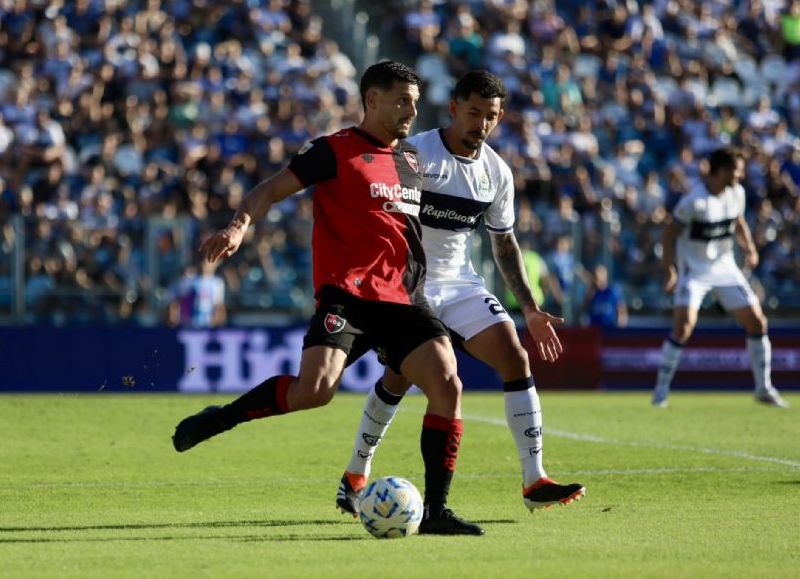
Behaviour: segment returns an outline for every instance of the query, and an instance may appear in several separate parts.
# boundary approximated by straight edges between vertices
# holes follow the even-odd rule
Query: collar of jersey
[[[451,150],[446,141],[443,128],[439,128],[438,131],[442,145],[458,162],[466,164],[470,164],[479,161],[482,151],[482,145],[477,156],[474,158],[465,157],[458,154]]]
[[[351,130],[352,130],[366,140],[372,144],[380,148],[391,150],[392,148],[391,146],[381,141],[370,133],[354,125]],[[397,142],[401,143],[402,139]]]

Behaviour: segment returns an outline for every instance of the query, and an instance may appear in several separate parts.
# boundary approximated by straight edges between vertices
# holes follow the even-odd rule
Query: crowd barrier
[[[297,374],[305,326],[257,328],[187,329],[124,327],[5,327],[0,327],[0,392],[178,391],[188,393],[241,392],[277,373]],[[522,340],[529,353],[537,386],[541,390],[652,389],[659,360],[660,346],[668,330],[661,328],[623,330],[603,333],[593,328],[566,328],[558,330],[566,351],[557,363],[542,362],[525,333]],[[752,388],[753,383],[743,332],[732,328],[723,330],[698,330],[685,350],[673,384],[676,389],[743,390]],[[773,346],[773,381],[780,389],[800,389],[800,330],[782,329],[770,333]],[[501,390],[502,382],[490,368],[459,351],[459,374],[467,390]],[[383,368],[371,352],[346,371],[340,387],[344,390],[360,392],[368,390],[382,374]]]

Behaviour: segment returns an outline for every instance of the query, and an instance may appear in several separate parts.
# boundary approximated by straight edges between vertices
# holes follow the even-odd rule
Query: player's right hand
[[[207,260],[212,263],[230,256],[236,252],[241,245],[246,230],[231,224],[224,229],[214,234],[203,242],[199,249],[200,253],[204,255]]]
[[[667,293],[671,293],[674,289],[677,283],[677,271],[674,265],[670,265],[665,269],[664,274],[664,281],[663,285],[664,289]]]

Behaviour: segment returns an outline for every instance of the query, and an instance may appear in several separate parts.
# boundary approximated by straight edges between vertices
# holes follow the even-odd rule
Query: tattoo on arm
[[[511,291],[522,309],[538,307],[532,295],[521,252],[513,232],[490,234],[494,259],[507,286]]]

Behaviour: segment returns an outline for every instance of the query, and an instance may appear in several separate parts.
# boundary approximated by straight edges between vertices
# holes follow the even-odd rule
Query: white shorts
[[[740,270],[736,269],[720,275],[711,276],[707,275],[700,276],[686,275],[680,276],[675,290],[674,306],[685,306],[698,311],[708,291],[713,291],[715,298],[726,311],[730,311],[756,305],[759,301],[752,288]]]
[[[468,281],[450,282],[429,282],[425,285],[425,294],[429,304],[436,316],[449,328],[466,340],[470,339],[489,327],[501,322],[512,321],[511,318],[494,295],[489,292],[482,284]]]

